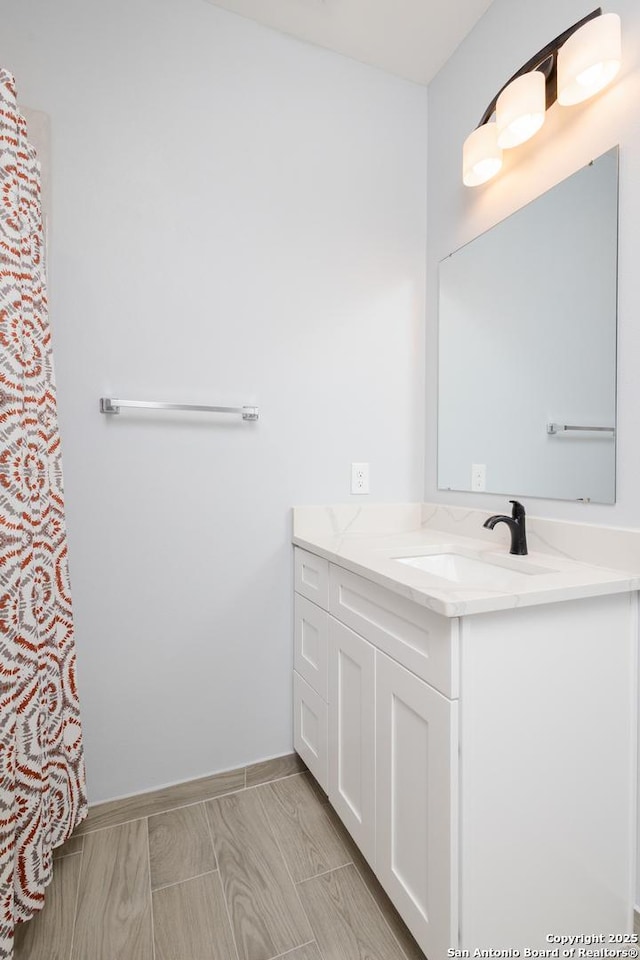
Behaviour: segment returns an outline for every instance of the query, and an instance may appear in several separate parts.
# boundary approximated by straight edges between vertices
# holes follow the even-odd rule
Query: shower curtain
[[[13,76],[0,68],[0,958],[11,958],[15,923],[29,919],[44,906],[45,889],[52,878],[52,852],[86,815],[85,775],[79,709],[76,686],[74,636],[68,570],[60,451],[43,260],[43,228],[40,201],[40,170],[34,149],[28,142],[25,120],[18,113]]]

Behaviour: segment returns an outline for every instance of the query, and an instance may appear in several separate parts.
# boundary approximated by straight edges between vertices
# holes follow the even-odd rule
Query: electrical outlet
[[[358,495],[369,494],[369,463],[351,463],[351,494]]]
[[[471,490],[477,492],[486,491],[486,464],[472,464],[471,471]]]

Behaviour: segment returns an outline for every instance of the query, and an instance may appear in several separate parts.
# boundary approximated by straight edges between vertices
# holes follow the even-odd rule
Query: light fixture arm
[[[500,95],[514,80],[532,71],[539,70],[545,74],[546,80],[546,110],[557,100],[557,61],[558,51],[569,38],[573,34],[586,23],[602,15],[602,8],[599,7],[564,31],[526,62],[502,87],[495,96],[484,112],[478,126],[478,128],[489,122],[495,112],[497,101]]]

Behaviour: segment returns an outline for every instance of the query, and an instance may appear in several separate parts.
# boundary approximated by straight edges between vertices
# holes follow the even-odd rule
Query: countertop
[[[638,573],[580,562],[550,553],[532,551],[525,557],[510,556],[507,547],[490,543],[481,537],[475,538],[416,524],[405,510],[397,531],[389,530],[389,512],[387,508],[386,529],[381,531],[363,529],[359,531],[323,529],[315,523],[307,523],[305,510],[312,511],[318,508],[295,508],[293,544],[443,615],[453,617],[640,590],[640,577]],[[461,584],[401,563],[396,559],[457,551],[464,555],[474,557],[518,573],[518,584],[475,585],[470,579]],[[532,566],[545,568],[544,572],[526,573],[522,571]]]

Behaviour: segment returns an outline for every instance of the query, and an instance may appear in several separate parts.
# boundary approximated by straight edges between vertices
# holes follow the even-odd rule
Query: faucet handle
[[[520,519],[525,517],[526,513],[524,506],[516,500],[508,500],[513,505],[512,512],[512,517],[515,519]]]

